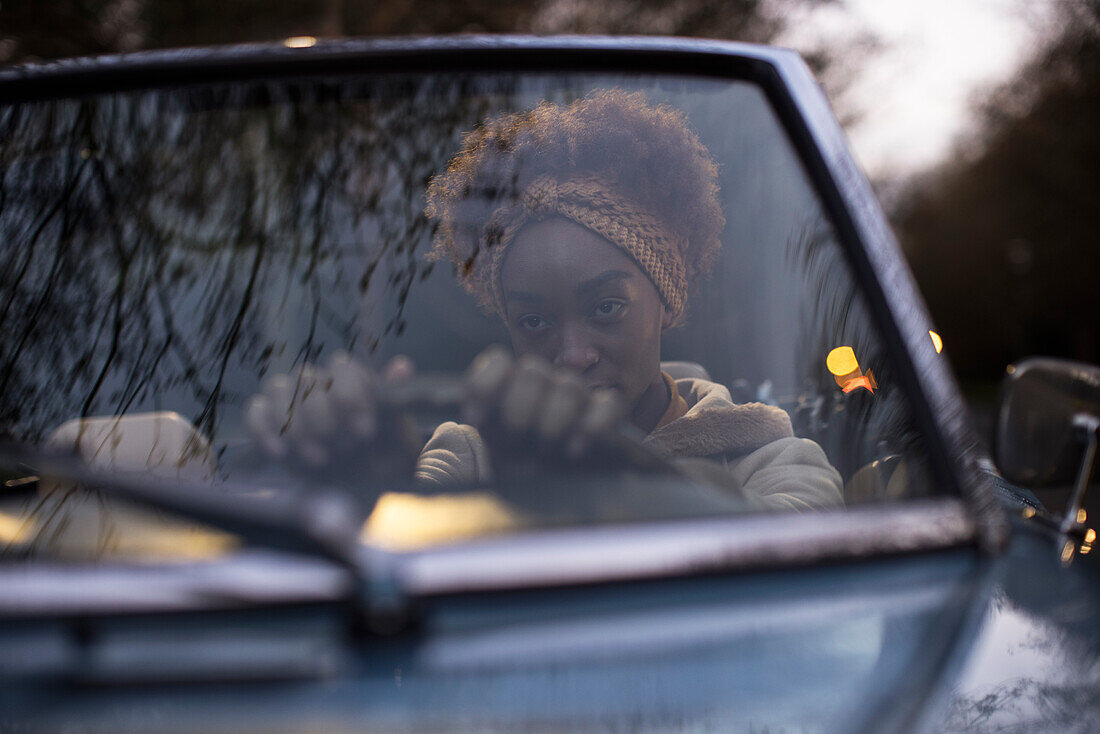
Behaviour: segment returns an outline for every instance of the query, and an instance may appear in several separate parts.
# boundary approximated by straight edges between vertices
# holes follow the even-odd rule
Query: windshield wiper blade
[[[93,470],[72,453],[48,450],[0,439],[0,464],[23,465],[41,476],[61,479],[146,508],[165,511],[237,536],[246,547],[282,551],[330,561],[346,572],[351,580],[349,600],[357,606],[368,629],[381,633],[391,633],[403,628],[408,619],[409,603],[397,572],[397,563],[390,552],[359,542],[360,530],[370,509],[351,492],[328,484],[309,490],[281,488],[274,492],[262,485],[249,485],[238,482],[213,484],[184,480],[169,480],[151,475],[129,475]]]
[[[94,470],[72,453],[40,448],[0,439],[0,463],[25,466],[38,475],[62,480],[154,510],[162,510],[237,536],[246,545],[325,558],[359,574],[362,562],[358,546],[359,531],[369,509],[362,506],[350,492],[329,486],[308,490],[292,490],[284,488],[274,491],[262,485],[207,483],[191,480],[171,480],[149,474],[125,474]]]

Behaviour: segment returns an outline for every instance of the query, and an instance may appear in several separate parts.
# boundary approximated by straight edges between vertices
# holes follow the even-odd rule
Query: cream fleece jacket
[[[689,476],[738,491],[751,506],[760,509],[806,510],[842,505],[842,479],[820,447],[811,440],[795,438],[788,415],[781,409],[757,403],[735,404],[725,386],[700,379],[676,379],[676,388],[688,405],[686,414],[654,430],[643,443],[671,459]],[[435,484],[488,482],[491,478],[489,451],[474,427],[447,421],[438,427],[420,455],[416,469],[417,480]]]

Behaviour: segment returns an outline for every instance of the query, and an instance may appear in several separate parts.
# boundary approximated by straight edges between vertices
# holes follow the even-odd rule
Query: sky
[[[834,99],[834,105],[852,107],[861,117],[847,129],[854,152],[872,179],[897,179],[928,168],[951,154],[953,143],[972,121],[973,98],[990,87],[1008,80],[1033,50],[1047,16],[1044,3],[1025,0],[844,0],[842,9],[828,6],[815,10],[806,23],[792,33],[791,45],[798,46],[805,41],[842,39],[855,28],[863,27],[879,38],[881,45],[859,68],[856,80],[843,101]]]

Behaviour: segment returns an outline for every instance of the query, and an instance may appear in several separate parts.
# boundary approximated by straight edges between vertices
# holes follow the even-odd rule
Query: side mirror
[[[1098,431],[1100,427],[1100,366],[1050,358],[1031,358],[1009,368],[1001,388],[994,434],[994,452],[999,469],[1010,482],[1025,486],[1075,485],[1074,497],[1066,517],[1068,523],[1080,507],[1095,458]]]

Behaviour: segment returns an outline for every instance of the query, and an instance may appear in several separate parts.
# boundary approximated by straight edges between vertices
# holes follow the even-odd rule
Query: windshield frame
[[[261,79],[272,81],[400,72],[463,71],[553,72],[570,71],[629,71],[696,75],[750,82],[763,89],[821,201],[888,351],[893,355],[916,424],[925,438],[934,478],[948,497],[799,517],[750,515],[716,523],[723,533],[760,541],[737,541],[737,552],[724,552],[709,570],[785,565],[973,545],[991,552],[1003,547],[1008,527],[991,485],[980,469],[982,454],[971,437],[964,405],[947,366],[927,341],[930,318],[870,185],[848,150],[844,136],[810,70],[794,52],[744,44],[664,38],[549,38],[464,36],[448,38],[385,39],[324,42],[303,50],[276,44],[150,52],[19,66],[0,71],[0,92],[8,104],[146,89],[159,89]],[[707,545],[689,532],[678,533],[686,545],[680,562],[630,573],[630,577],[699,570],[697,551]],[[463,555],[457,546],[413,552],[427,564],[464,558],[472,565],[465,577],[471,585],[485,568],[477,553]],[[620,535],[626,543],[635,530],[615,527],[538,534],[542,539],[577,544],[577,534]],[[498,559],[529,542],[525,534],[485,544]],[[528,583],[589,583],[601,577],[596,559],[590,559],[581,579],[528,579]],[[933,532],[923,524],[943,520],[952,531]],[[438,593],[436,586],[412,584],[423,593]],[[610,566],[602,573],[610,580],[618,573]],[[766,543],[758,539],[774,536],[783,542]],[[525,585],[518,575],[508,585]],[[692,521],[693,528],[713,521]]]

